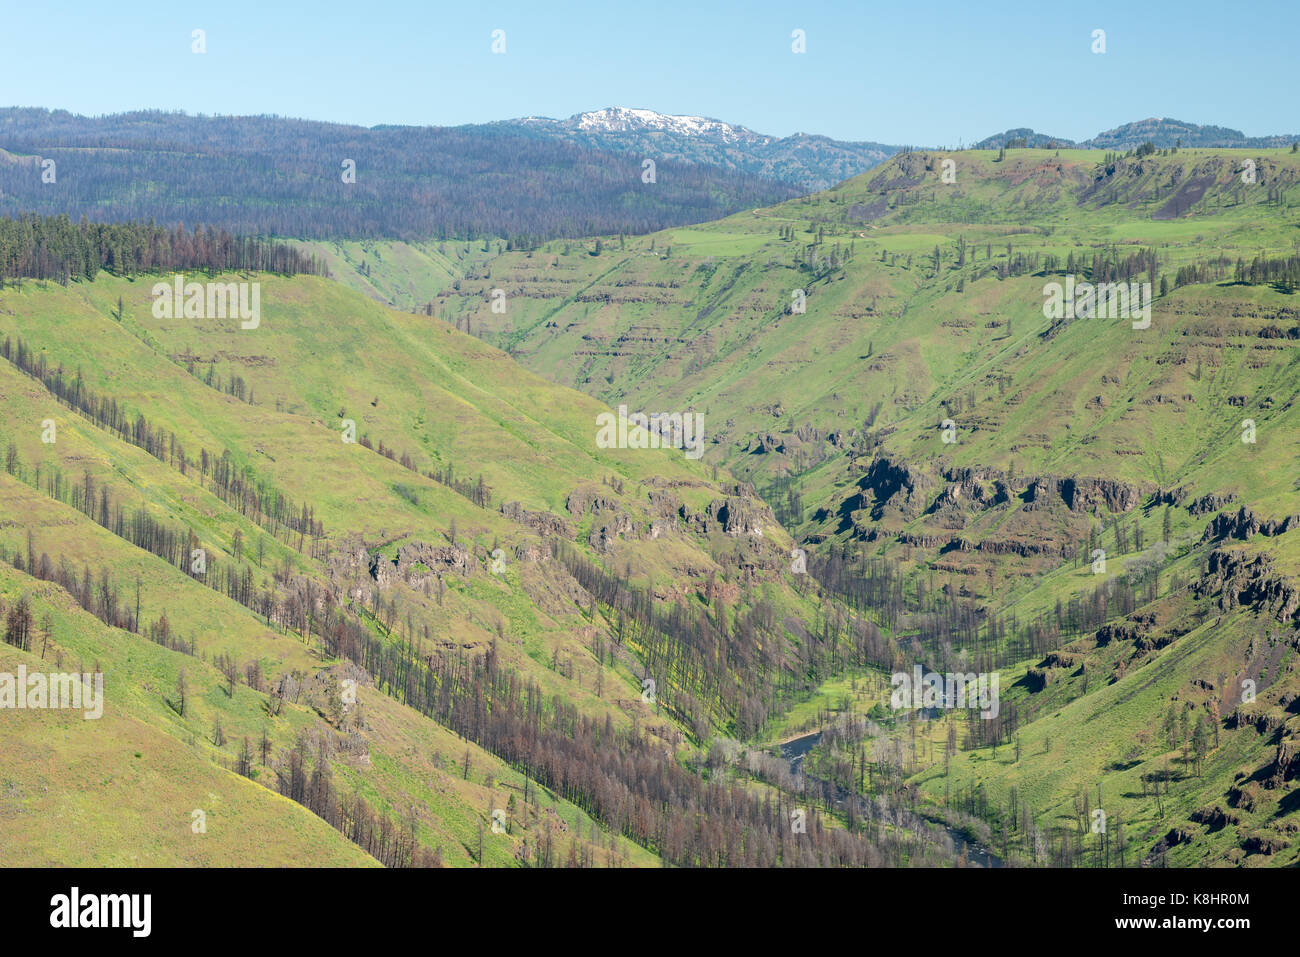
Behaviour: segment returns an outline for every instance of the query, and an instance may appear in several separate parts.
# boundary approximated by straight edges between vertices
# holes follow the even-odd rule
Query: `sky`
[[[1017,126],[1076,140],[1150,115],[1231,127],[1252,135],[1299,133],[1293,44],[1300,13],[1295,0],[1262,0],[1246,7],[1195,0],[1074,4],[929,0],[880,2],[608,0],[569,3],[315,2],[11,2],[0,16],[0,106],[38,106],[92,115],[148,108],[211,114],[271,114],[357,124],[457,125],[532,115],[560,117],[613,105],[708,116],[777,136],[801,132],[897,144],[958,147]],[[1095,30],[1105,30],[1105,53],[1093,53]],[[195,29],[204,30],[205,54],[193,53]],[[806,53],[792,52],[795,30],[803,31]],[[504,54],[492,51],[495,30],[504,31]]]

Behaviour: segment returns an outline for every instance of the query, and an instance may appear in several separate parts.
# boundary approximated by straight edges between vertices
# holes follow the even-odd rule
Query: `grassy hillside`
[[[337,863],[591,865],[953,864],[966,861],[956,830],[1011,864],[1273,865],[1294,863],[1300,487],[1283,466],[1297,454],[1296,154],[1274,151],[904,153],[828,192],[697,227],[516,248],[503,242],[312,244],[335,277],[188,276],[261,283],[261,321],[154,317],[153,275],[0,288],[0,481],[14,516],[0,525],[6,654],[104,670],[113,718],[146,746],[119,749],[81,726],[64,733],[82,750],[271,814],[290,801],[267,862],[300,863],[324,846]],[[673,449],[603,448],[597,417],[618,407],[703,415],[703,459]],[[996,711],[895,708],[889,674],[914,668],[999,676]],[[1149,315],[1052,313],[1052,283],[1150,283]],[[97,853],[115,863],[158,824],[160,803],[134,801]],[[234,828],[204,845],[173,834],[157,861],[234,861],[248,835]],[[17,794],[35,795],[54,763],[15,772]],[[813,732],[794,767],[774,746]],[[47,805],[29,799],[12,810],[30,828]],[[63,797],[89,816],[96,798]]]
[[[416,242],[334,240],[301,243],[302,247],[325,263],[333,279],[380,302],[410,310],[431,301],[442,291],[452,286],[463,276],[474,271],[480,263],[497,254],[497,242],[488,241],[486,251],[483,243],[462,241]]]
[[[788,569],[791,540],[752,491],[674,449],[601,448],[594,439],[602,403],[529,374],[500,352],[429,317],[391,310],[327,280],[255,274],[213,280],[261,282],[261,325],[247,330],[231,319],[157,319],[152,311],[155,276],[101,277],[91,284],[16,283],[0,291],[0,441],[7,520],[0,528],[7,664],[105,674],[105,725],[43,711],[0,725],[11,743],[26,735],[53,749],[60,734],[120,788],[159,775],[173,783],[164,798],[133,796],[95,844],[17,845],[4,862],[230,864],[640,865],[698,860],[695,842],[663,829],[686,803],[723,784],[692,772],[716,730],[746,735],[840,666],[825,638],[821,595]],[[88,818],[109,800],[52,756],[12,768],[9,816],[34,836],[57,806]],[[239,829],[208,819],[207,843],[185,839],[198,792],[215,808],[249,807]],[[807,854],[873,854],[867,839],[818,835]],[[746,851],[756,861],[793,854],[772,827]],[[249,843],[286,805],[294,810],[259,857]],[[657,808],[634,798],[646,773],[672,790]],[[639,768],[609,763],[613,753],[643,754]]]
[[[501,346],[525,366],[616,405],[703,409],[715,426],[705,458],[754,483],[809,555],[816,577],[899,641],[901,667],[1000,669],[1006,677],[1003,720],[963,729],[949,780],[918,759],[897,762],[929,798],[1012,828],[1008,853],[1088,863],[1061,812],[1098,785],[1143,859],[1278,862],[1273,843],[1290,843],[1290,703],[1300,690],[1289,651],[1297,647],[1295,586],[1300,485],[1279,463],[1294,460],[1300,327],[1295,297],[1300,161],[1290,150],[1183,150],[1128,152],[1019,149],[905,154],[826,192],[697,227],[499,255],[435,299],[432,312]],[[1050,283],[1150,283],[1150,315],[1051,316]],[[1214,716],[1214,752],[1198,770],[1180,747],[1158,747],[1170,699],[1191,707],[1190,741],[1199,715]],[[1027,801],[1048,851],[1004,807],[1012,793]],[[1048,765],[1069,754],[1071,771],[1042,777],[1033,747],[1049,738]],[[1145,774],[1170,784],[1158,803],[1133,784]],[[1243,781],[1255,781],[1254,812],[1240,811]],[[507,310],[491,311],[491,289],[505,290]],[[957,794],[979,783],[979,800]],[[1260,699],[1244,701],[1248,678]],[[913,735],[905,724],[883,737]]]

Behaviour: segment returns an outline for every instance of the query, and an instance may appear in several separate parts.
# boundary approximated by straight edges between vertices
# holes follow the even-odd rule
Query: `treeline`
[[[909,669],[914,661],[926,657],[928,665],[938,670],[991,672],[1031,657],[1041,657],[1070,640],[1091,633],[1113,619],[1131,614],[1140,606],[1155,600],[1160,593],[1160,569],[1154,564],[1130,568],[1128,574],[1107,579],[1085,595],[1077,594],[1056,603],[1053,611],[1024,621],[1012,610],[1004,614],[992,614],[977,601],[952,594],[945,588],[929,587],[922,576],[908,584],[894,558],[868,556],[845,545],[807,556],[808,572],[851,609],[876,616],[895,636],[891,657],[875,662],[891,669]],[[1127,551],[1127,533],[1116,521],[1117,553]],[[951,649],[964,649],[970,658],[964,662],[958,661]],[[1175,591],[1182,583],[1173,581]]]
[[[409,471],[415,472],[443,485],[482,508],[489,508],[491,500],[491,489],[486,484],[480,472],[476,480],[456,477],[454,463],[449,463],[445,469],[438,468],[421,473],[409,451],[404,451],[399,458],[395,449],[387,446],[381,439],[378,446],[374,446],[367,435],[362,435],[358,441],[359,445],[377,453],[392,461],[396,462]],[[406,486],[399,486],[399,494],[418,506],[418,496]]]
[[[992,262],[993,252],[991,244],[986,244],[984,272],[995,275],[1002,279],[1035,274],[1084,275],[1093,283],[1135,281],[1145,273],[1154,283],[1159,267],[1159,259],[1155,248],[1146,248],[1124,255],[1115,247],[1093,251],[1091,255],[1071,250],[1063,260],[1058,254],[1016,252],[1012,243],[1007,243],[1004,257]],[[977,245],[968,246],[963,238],[959,238],[957,268],[965,267],[968,249],[971,263],[977,262]],[[939,261],[937,246],[932,257],[937,265]]]
[[[1225,257],[1220,257],[1215,260],[1193,263],[1178,268],[1175,275],[1175,288],[1187,285],[1217,283],[1227,278],[1230,261]],[[1246,281],[1240,277],[1238,281]]]
[[[1083,271],[1086,266],[1089,280],[1095,283],[1136,281],[1143,273],[1154,283],[1159,269],[1159,256],[1152,246],[1127,255],[1122,255],[1116,247],[1093,253],[1090,263],[1082,254],[1076,259],[1072,251],[1068,256],[1065,269],[1067,274],[1073,274],[1076,270]]]
[[[441,867],[441,848],[431,851],[417,840],[413,818],[403,827],[394,824],[387,812],[378,816],[369,803],[356,791],[346,798],[336,790],[324,742],[320,743],[313,762],[305,736],[301,736],[276,768],[276,786],[279,793],[304,806],[387,867]],[[250,777],[252,760],[249,742],[245,737],[236,770]]]
[[[759,732],[772,714],[784,709],[796,696],[815,689],[821,681],[847,667],[888,662],[893,654],[889,641],[871,622],[847,616],[829,604],[817,631],[792,640],[774,606],[762,598],[746,609],[729,609],[710,586],[713,613],[680,603],[661,609],[651,593],[603,570],[562,540],[551,539],[552,554],[581,585],[609,610],[616,625],[616,641],[633,644],[646,667],[647,676],[655,680],[657,700],[674,711],[700,739],[707,738],[713,719],[733,722],[736,736],[745,739]]]
[[[642,183],[641,154],[613,153],[490,127],[362,127],[271,117],[200,117],[160,112],[141,112],[94,118],[36,109],[0,109],[0,136],[19,161],[0,165],[0,213],[67,213],[103,221],[208,222],[239,234],[327,238],[385,237],[407,239],[509,237],[514,245],[529,249],[542,239],[620,233],[647,233],[671,226],[706,221],[794,197],[800,190],[787,184],[713,166],[658,159],[656,182]],[[44,183],[38,158],[55,162],[56,181]]]
[[[10,564],[17,570],[39,580],[52,582],[71,595],[81,608],[108,626],[144,635],[163,647],[189,655],[197,654],[197,643],[174,632],[165,612],[142,628],[140,617],[140,587],[137,581],[134,606],[129,595],[123,596],[107,567],[101,567],[97,576],[93,574],[88,563],[83,563],[81,575],[66,557],[52,558],[44,551],[38,557],[29,531],[27,555],[19,546],[11,553],[0,543],[0,560]],[[6,618],[5,640],[23,650],[36,653],[30,603],[25,595],[10,610]],[[52,636],[48,619],[42,626],[44,642],[39,653],[44,657],[45,645]]]
[[[1300,256],[1277,256],[1258,255],[1247,261],[1243,256],[1234,260],[1223,255],[1181,266],[1175,272],[1174,286],[1217,283],[1230,278],[1236,283],[1250,285],[1273,285],[1281,292],[1289,294],[1300,288]],[[1144,275],[1155,285],[1159,272],[1159,257],[1154,248],[1148,248],[1123,257],[1114,249],[1094,253],[1090,259],[1070,253],[1064,265],[1064,274],[1084,273],[1092,282],[1133,281]],[[1043,260],[1044,274],[1060,271],[1060,259],[1053,255],[1046,255]],[[1166,291],[1165,279],[1159,281],[1161,295]]]
[[[270,590],[259,587],[248,564],[227,568],[214,551],[203,549],[192,529],[172,527],[157,519],[143,506],[128,514],[114,499],[114,495],[108,484],[98,484],[88,471],[80,483],[67,481],[59,468],[51,467],[29,471],[23,466],[14,445],[10,443],[5,459],[5,469],[10,475],[42,492],[54,500],[74,508],[115,536],[161,559],[192,578],[273,620],[289,626],[298,623],[299,617],[290,606],[278,606]],[[119,608],[115,598],[111,601],[105,577],[101,599],[105,603],[96,613],[106,624],[136,632],[140,625],[128,608]],[[37,571],[34,555],[23,570],[40,578],[64,584],[62,578],[52,578],[42,564]],[[192,653],[192,646],[178,647],[170,644],[171,634],[164,629],[162,644]],[[259,559],[264,553],[264,544],[258,542]],[[69,588],[80,601],[84,594]],[[202,551],[202,558],[196,560],[195,551]]]
[[[1235,280],[1240,283],[1255,285],[1271,284],[1277,286],[1281,292],[1294,293],[1300,286],[1300,256],[1294,255],[1283,257],[1255,256],[1248,265],[1243,258],[1237,260],[1235,271]]]
[[[7,336],[0,344],[0,356],[28,375],[38,380],[63,404],[81,413],[97,425],[185,475],[197,467],[202,484],[229,505],[289,544],[303,550],[307,535],[313,539],[313,551],[324,535],[323,525],[315,516],[314,508],[305,503],[299,506],[285,494],[257,476],[251,467],[238,468],[227,448],[219,457],[202,448],[197,462],[190,460],[175,434],[154,426],[139,412],[132,418],[115,397],[98,394],[85,385],[80,369],[72,377],[60,366],[51,368],[44,353],[30,349],[20,337],[16,343]]]
[[[445,469],[434,469],[422,473],[427,477],[451,489],[480,507],[489,508],[491,503],[491,488],[485,484],[482,474],[479,474],[476,481],[467,477],[458,479],[455,475],[454,463],[449,463]],[[402,464],[414,471],[414,465],[408,465],[406,461],[408,457],[404,454]]]
[[[0,218],[0,281],[22,277],[66,283],[76,280],[94,280],[101,269],[118,276],[197,269],[211,274],[244,270],[290,275],[298,274],[329,275],[325,265],[314,256],[282,243],[234,236],[228,232],[196,224],[190,233],[178,224],[171,232],[151,221],[90,222],[83,216],[77,224],[66,215],[17,214]]]
[[[24,593],[12,607],[6,609],[4,601],[0,597],[0,619],[4,623],[3,641],[23,651],[30,651],[36,636],[36,630],[33,625],[33,618],[30,601]],[[4,554],[4,547],[0,544],[0,560],[8,560]]]
[[[406,683],[397,689],[402,700],[523,770],[527,777],[579,806],[604,826],[658,853],[666,863],[676,866],[885,866],[902,863],[903,845],[876,845],[861,834],[824,826],[812,809],[806,814],[806,833],[791,827],[797,808],[783,795],[761,797],[740,784],[702,776],[678,763],[659,741],[640,728],[616,729],[609,718],[589,717],[556,695],[549,700],[535,682],[524,683],[517,673],[501,666],[495,649],[471,658],[434,654],[407,673]]]
[[[208,364],[206,371],[201,377],[198,373],[193,356],[186,356],[184,366],[187,372],[210,388],[231,396],[250,405],[254,404],[254,390],[243,378],[232,370],[227,381],[222,376],[215,368],[216,360]]]

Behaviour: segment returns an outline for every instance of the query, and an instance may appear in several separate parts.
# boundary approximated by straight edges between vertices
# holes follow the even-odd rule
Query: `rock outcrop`
[[[434,546],[419,542],[414,542],[399,547],[395,560],[386,560],[377,556],[370,561],[370,576],[381,590],[385,590],[400,582],[418,590],[445,574],[467,575],[472,568],[470,552],[463,545]]]
[[[571,526],[561,518],[548,511],[532,511],[524,508],[518,501],[503,504],[500,508],[501,514],[508,519],[533,530],[543,536],[556,536],[571,539],[575,536]]]
[[[1237,549],[1217,548],[1209,555],[1206,573],[1191,586],[1196,597],[1218,596],[1217,606],[1225,612],[1243,605],[1270,615],[1281,622],[1295,621],[1300,607],[1300,593],[1294,580],[1274,573],[1274,560],[1268,555],[1263,553],[1252,555]]]
[[[1229,539],[1246,540],[1258,535],[1269,537],[1281,534],[1300,526],[1300,515],[1292,515],[1280,520],[1260,520],[1249,507],[1243,506],[1234,514],[1219,514],[1210,522],[1202,536],[1201,542]]]

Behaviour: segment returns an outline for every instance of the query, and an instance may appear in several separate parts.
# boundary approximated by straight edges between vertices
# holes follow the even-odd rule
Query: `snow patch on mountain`
[[[691,136],[712,136],[729,142],[748,141],[765,141],[769,139],[743,127],[701,116],[664,114],[652,110],[617,107],[608,108],[576,114],[564,124],[581,132],[660,132]]]

